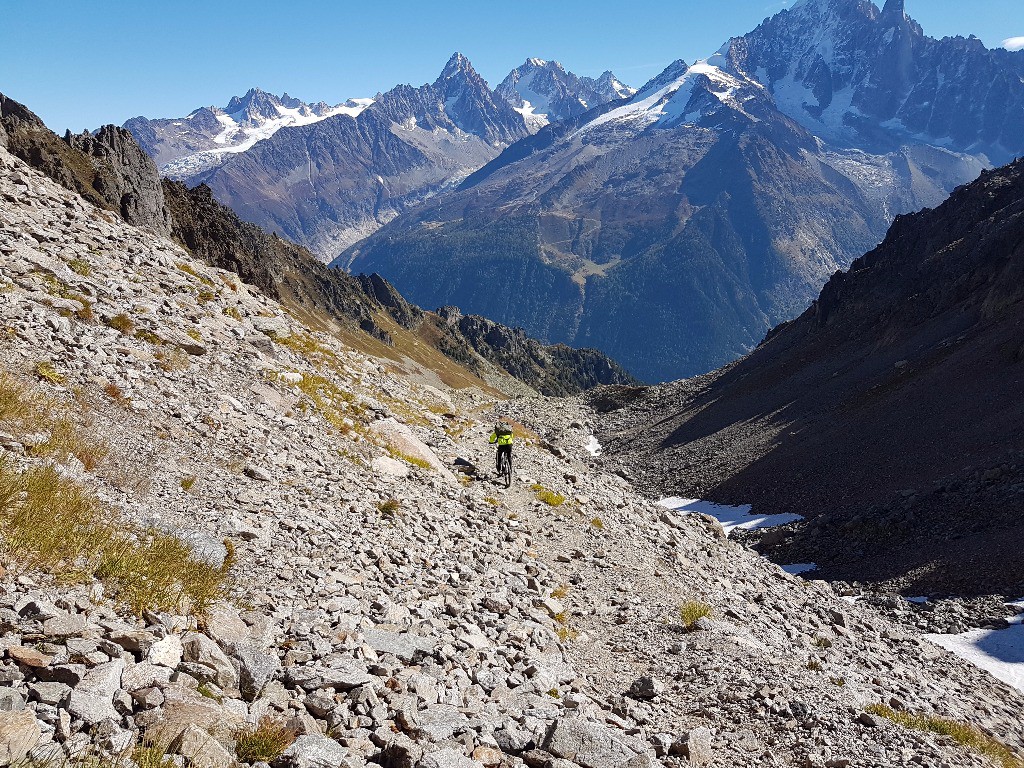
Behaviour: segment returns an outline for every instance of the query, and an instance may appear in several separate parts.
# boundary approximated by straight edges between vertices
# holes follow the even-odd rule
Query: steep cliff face
[[[908,142],[927,142],[953,150],[986,156],[991,163],[1002,164],[1024,152],[1024,85],[1019,74],[1024,64],[1024,51],[987,50],[977,37],[932,39],[906,13],[903,0],[888,0],[881,11],[868,0],[808,0],[769,19],[748,35],[734,39],[723,49],[735,63],[769,89],[782,110],[814,132],[840,144],[885,152]]]
[[[129,223],[162,236],[170,235],[171,222],[154,162],[134,141],[127,130],[107,125],[95,134],[74,135],[69,133],[62,139],[53,134],[36,115],[23,105],[0,93],[0,128],[9,151],[95,204],[116,212]]]
[[[1019,161],[960,189],[941,207],[897,219],[882,244],[828,281],[816,302],[796,320],[776,328],[750,356],[703,379],[653,388],[611,416],[602,440],[650,489],[754,505],[757,512],[796,512],[810,521],[765,545],[784,562],[816,562],[825,578],[892,580],[921,590],[980,591],[1024,588],[1024,561],[1018,547],[1024,486],[1024,234],[1024,161]]]

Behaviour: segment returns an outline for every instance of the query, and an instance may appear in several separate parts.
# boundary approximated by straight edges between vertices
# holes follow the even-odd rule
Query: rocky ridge
[[[611,71],[606,71],[597,79],[578,76],[571,72],[567,72],[559,62],[529,57],[524,64],[512,70],[506,78],[495,88],[495,93],[507,101],[524,116],[529,127],[536,131],[546,125],[579,116],[600,105],[632,96],[636,90],[619,81]]]
[[[95,746],[106,753],[122,751],[144,734],[168,736],[178,765],[227,768],[241,728],[270,714],[299,735],[275,763],[282,766],[358,766],[604,768],[662,765],[987,765],[944,737],[904,730],[863,710],[877,701],[975,723],[1019,751],[1022,696],[865,608],[845,603],[824,583],[797,580],[728,539],[707,518],[674,518],[601,469],[582,448],[599,417],[580,402],[543,399],[495,402],[480,390],[428,387],[406,376],[391,362],[364,354],[310,328],[235,275],[200,263],[177,245],[121,223],[0,150],[0,317],[4,369],[25,381],[33,370],[48,373],[37,386],[82,417],[110,447],[112,460],[88,470],[72,457],[56,457],[62,472],[126,515],[188,534],[197,552],[220,563],[231,540],[237,564],[234,604],[219,604],[202,622],[169,612],[129,616],[98,583],[68,590],[10,561],[3,577],[0,742],[6,762]],[[497,415],[520,421],[516,484],[506,491],[488,481],[488,425]],[[30,435],[7,434],[1,444],[5,460],[32,467]],[[679,603],[704,600],[712,611],[688,632],[677,623]],[[539,499],[534,485],[566,499],[555,507]],[[125,314],[140,332],[103,322]],[[461,483],[449,471],[459,457],[469,473]]]
[[[235,210],[241,217],[309,248],[328,262],[346,246],[362,238],[399,213],[443,189],[456,184],[497,155],[504,147],[529,134],[525,121],[504,99],[497,97],[464,56],[456,52],[434,82],[417,87],[403,84],[375,98],[373,103],[356,114],[338,114],[311,124],[284,128],[244,152],[236,154],[214,170],[189,178],[190,183],[207,182],[217,199]]]

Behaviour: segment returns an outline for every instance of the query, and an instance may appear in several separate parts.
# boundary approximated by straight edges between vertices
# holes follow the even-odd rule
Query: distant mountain
[[[878,152],[892,151],[906,143],[926,143],[987,158],[991,163],[1002,164],[1022,153],[1024,139],[1024,51],[988,50],[977,37],[929,39],[919,24],[907,16],[903,0],[887,0],[882,11],[866,0],[806,0],[766,21],[750,34],[732,41],[722,50],[736,69],[748,73],[770,91],[780,109],[813,132],[835,143]]]
[[[259,140],[268,138],[283,127],[309,124],[340,114],[354,116],[371,104],[373,99],[354,99],[333,107],[322,102],[311,105],[291,97],[286,93],[279,97],[254,87],[241,97],[233,96],[225,108],[201,107],[183,118],[155,119],[136,117],[127,121],[123,127],[130,131],[141,147],[155,160],[162,175],[175,180],[188,180],[219,165],[232,155],[246,151]]]
[[[549,126],[514,145],[455,190],[442,193],[349,249],[335,264],[351,269],[379,271],[416,302],[432,305],[451,302],[547,340],[601,348],[646,380],[661,381],[704,373],[751,350],[772,326],[793,316],[814,297],[830,275],[879,242],[895,215],[940,204],[955,186],[974,179],[993,156],[1024,151],[1024,132],[1003,131],[991,143],[912,136],[880,106],[897,85],[870,87],[874,74],[891,71],[889,41],[902,29],[914,40],[907,69],[926,81],[930,63],[959,56],[964,40],[931,41],[892,3],[884,14],[862,0],[807,0],[692,66],[678,60],[631,97]],[[789,93],[771,74],[803,54],[817,62],[825,40],[835,41],[835,87],[852,88],[839,74],[841,60],[863,97],[849,104],[868,115],[868,95],[875,94],[874,118],[854,123],[849,110],[816,122],[802,105],[795,115]],[[944,73],[942,93],[976,99],[972,118],[980,138],[1002,112],[979,87],[972,66],[1000,77],[1012,99],[1023,86],[1005,56],[982,49],[962,68]],[[769,56],[766,40],[787,40]]]
[[[564,69],[560,63],[531,57],[522,65],[513,70],[494,91],[521,113],[531,129],[537,130],[550,123],[576,117],[599,105],[633,95],[636,90],[622,83],[608,70],[598,79],[580,77]]]
[[[777,327],[751,355],[705,377],[647,389],[603,392],[598,405],[607,411],[599,440],[632,478],[651,492],[753,505],[755,514],[796,513],[809,518],[793,530],[769,533],[761,544],[779,563],[815,562],[821,579],[886,581],[907,594],[999,592],[1018,595],[1024,587],[1024,557],[1019,544],[1024,533],[1024,272],[1024,163],[1022,159],[958,190],[940,207],[897,219],[881,245],[829,280],[816,300],[798,319]]]
[[[636,382],[627,371],[598,351],[541,344],[518,329],[505,327],[478,316],[465,316],[452,306],[433,314],[409,303],[380,275],[351,275],[325,267],[307,250],[239,219],[234,212],[214,200],[208,186],[189,188],[182,183],[160,178],[153,160],[142,151],[127,130],[108,124],[93,134],[56,136],[26,107],[0,93],[0,146],[96,205],[157,236],[173,238],[198,258],[235,274],[321,327],[334,327],[343,333],[364,332],[368,336],[349,339],[364,349],[434,371],[445,382],[456,387],[488,385],[506,393],[527,394],[534,391],[553,396],[573,394],[599,384]]]
[[[503,99],[496,96],[464,56],[455,53],[435,82],[420,87],[398,86],[356,113],[335,114],[308,124],[284,128],[191,181],[206,181],[218,200],[234,209],[240,216],[307,246],[327,261],[398,214],[440,190],[451,187],[498,155],[504,147],[529,134],[524,118]]]

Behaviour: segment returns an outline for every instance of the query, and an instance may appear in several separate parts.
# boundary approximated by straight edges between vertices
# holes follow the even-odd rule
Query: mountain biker
[[[494,425],[494,428],[490,436],[489,443],[493,444],[497,443],[496,466],[496,471],[501,472],[501,466],[502,454],[506,455],[511,463],[512,451],[512,447],[514,438],[511,426],[503,422],[499,422]]]

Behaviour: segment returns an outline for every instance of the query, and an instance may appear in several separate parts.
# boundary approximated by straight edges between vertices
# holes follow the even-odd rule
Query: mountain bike
[[[512,463],[511,454],[503,452],[500,458],[498,470],[498,476],[504,480],[504,484],[507,489],[511,486],[512,476]]]

